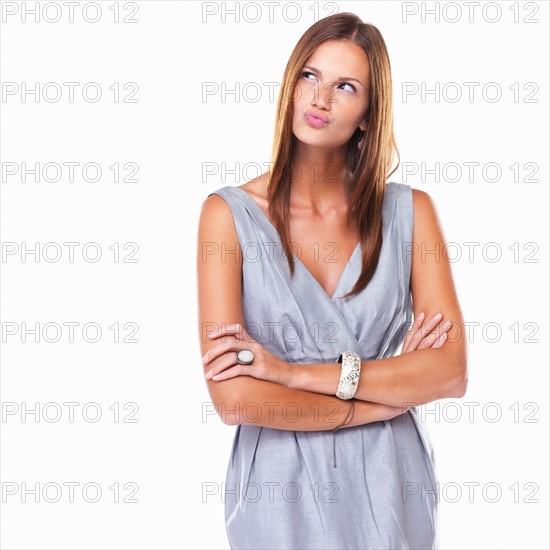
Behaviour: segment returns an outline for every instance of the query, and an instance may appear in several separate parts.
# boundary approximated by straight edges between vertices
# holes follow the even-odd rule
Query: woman
[[[231,548],[435,548],[437,544],[437,483],[431,442],[417,415],[416,405],[444,398],[464,396],[467,383],[466,352],[462,332],[464,328],[436,212],[429,195],[406,185],[387,181],[396,148],[393,133],[391,70],[385,43],[378,30],[350,13],[340,13],[318,21],[299,39],[286,67],[278,103],[271,172],[238,187],[225,186],[210,194],[203,204],[199,224],[198,284],[201,345],[209,393],[223,422],[237,426],[225,487],[226,528]],[[414,309],[415,323],[408,329]],[[346,376],[352,367],[356,378]],[[357,359],[351,368],[347,358]]]

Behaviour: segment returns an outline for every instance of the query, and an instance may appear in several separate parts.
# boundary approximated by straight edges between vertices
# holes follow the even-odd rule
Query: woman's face
[[[314,147],[333,148],[340,147],[348,141],[358,127],[365,131],[364,118],[368,107],[369,65],[368,58],[362,48],[352,42],[340,40],[330,40],[320,45],[308,58],[298,77],[294,94],[293,133],[300,142]]]

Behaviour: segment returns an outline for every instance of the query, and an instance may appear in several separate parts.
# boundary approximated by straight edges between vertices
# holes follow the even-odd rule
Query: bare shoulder
[[[217,228],[222,230],[222,232],[229,230],[234,230],[234,222],[230,206],[222,196],[214,193],[207,197],[203,202],[201,208],[199,220],[199,231],[204,231],[208,233],[215,233]]]
[[[413,188],[414,221],[411,278],[411,287],[415,313],[415,317],[423,310],[426,314],[427,320],[439,310],[454,321],[458,321],[461,317],[459,309],[451,271],[451,266],[447,256],[445,237],[438,216],[434,200],[427,192]]]
[[[199,240],[224,240],[229,238],[234,242],[238,242],[236,229],[232,211],[227,201],[220,195],[213,193],[204,200],[201,207],[199,222]],[[248,193],[252,198],[265,213],[267,211],[268,203],[267,195],[268,173],[265,173],[237,187]]]
[[[424,211],[429,210],[434,208],[434,202],[432,197],[425,191],[411,187],[412,191],[413,203],[414,209],[420,211]]]
[[[443,233],[436,206],[435,202],[431,196],[425,191],[418,189],[412,188],[414,219],[414,231],[415,235],[425,234],[432,235],[439,232],[439,237],[443,238]]]

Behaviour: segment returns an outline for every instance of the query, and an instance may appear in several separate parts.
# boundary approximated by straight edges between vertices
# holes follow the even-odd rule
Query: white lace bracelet
[[[338,388],[335,395],[339,398],[344,400],[348,400],[354,397],[358,386],[361,367],[361,358],[357,353],[346,351],[341,354],[336,362],[342,363],[341,373]]]

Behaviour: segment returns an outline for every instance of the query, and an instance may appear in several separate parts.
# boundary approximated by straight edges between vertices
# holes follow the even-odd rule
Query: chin
[[[326,140],[320,139],[319,137],[315,138],[310,135],[305,135],[301,132],[297,133],[293,132],[294,137],[296,141],[301,143],[301,144],[313,147],[321,147],[325,148],[334,146],[330,143],[327,143]]]
[[[307,146],[313,148],[322,149],[326,149],[330,150],[342,147],[345,143],[340,144],[332,142],[328,142],[327,140],[317,139],[311,139],[311,137],[303,137],[297,136],[294,132],[294,139],[302,145]]]

